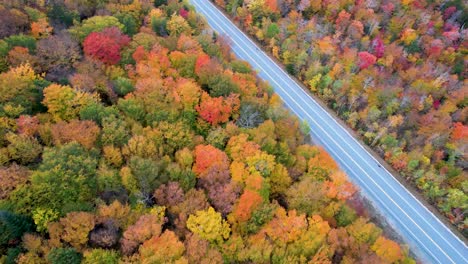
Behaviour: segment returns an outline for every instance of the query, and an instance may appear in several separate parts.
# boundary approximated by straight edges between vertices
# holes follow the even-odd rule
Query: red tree
[[[122,33],[119,28],[115,27],[107,28],[100,32],[94,32],[88,35],[84,41],[83,45],[85,55],[102,62],[106,64],[112,65],[118,63],[121,57],[120,52],[121,48],[126,45],[130,42],[130,38]]]
[[[179,15],[186,19],[187,19],[188,15],[189,12],[183,8],[180,8],[179,11]]]
[[[376,56],[373,55],[367,52],[360,52],[358,53],[359,59],[359,65],[360,69],[364,69],[367,68],[375,63],[377,59]]]
[[[383,57],[385,48],[383,41],[378,37],[372,41],[372,43],[374,54],[377,58],[379,58]]]

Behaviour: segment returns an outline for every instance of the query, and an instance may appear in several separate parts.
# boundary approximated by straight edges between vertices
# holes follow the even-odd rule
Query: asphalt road
[[[313,140],[324,147],[331,154],[354,183],[358,185],[363,193],[409,245],[412,251],[425,262],[436,263],[468,263],[468,247],[456,236],[416,198],[403,186],[351,135],[324,109],[313,99],[284,71],[274,62],[253,42],[208,0],[189,0],[199,13],[205,17],[208,23],[215,31],[228,37],[231,41],[233,51],[240,58],[249,62],[258,72],[260,76],[271,84],[275,91],[283,100],[286,106],[302,120],[306,120],[310,127]]]

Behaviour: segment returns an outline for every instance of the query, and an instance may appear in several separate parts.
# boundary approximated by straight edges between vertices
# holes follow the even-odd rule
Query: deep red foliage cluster
[[[100,32],[93,32],[86,37],[83,43],[83,48],[85,55],[102,62],[106,64],[112,65],[116,64],[120,61],[121,57],[120,53],[122,48],[130,42],[130,38],[126,35],[121,32],[117,27],[111,27],[107,28]]]

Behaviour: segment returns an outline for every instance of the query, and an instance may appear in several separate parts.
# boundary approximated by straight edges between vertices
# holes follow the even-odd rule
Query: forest
[[[24,1],[18,0],[0,4],[0,263],[102,264],[129,263],[417,263],[409,254],[409,248],[390,239],[387,233],[369,220],[371,215],[357,197],[358,192],[328,153],[319,147],[308,144],[307,129],[284,108],[280,99],[265,82],[259,79],[248,64],[235,58],[224,38],[213,33],[186,2],[175,0],[110,0],[96,1],[80,0]]]
[[[468,9],[464,1],[456,0],[443,1],[439,0],[274,0],[214,0],[216,4],[220,7],[242,28],[252,36],[275,58],[284,64],[286,70],[297,77],[310,91],[321,99],[359,135],[364,143],[368,145],[390,164],[406,181],[414,187],[468,238],[468,128],[467,124],[468,114],[468,69],[468,31],[466,27],[468,20]]]

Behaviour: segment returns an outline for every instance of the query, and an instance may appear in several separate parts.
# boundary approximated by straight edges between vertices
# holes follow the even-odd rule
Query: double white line
[[[268,76],[271,82],[294,103],[296,107],[300,109],[316,127],[320,129],[325,136],[329,138],[342,153],[348,157],[350,161],[362,171],[359,174],[348,165],[333,149],[330,145],[321,140],[322,144],[326,147],[328,151],[332,152],[336,159],[340,160],[342,165],[354,174],[361,185],[365,186],[367,191],[373,194],[373,198],[379,201],[382,206],[396,219],[400,219],[388,207],[367,183],[356,175],[364,174],[387,197],[431,242],[453,263],[456,263],[407,213],[389,196],[360,165],[359,163],[355,161],[327,131],[318,123],[315,120],[276,80],[277,79],[286,84],[285,86],[290,88],[290,91],[294,93],[321,121],[326,122],[319,114],[313,108],[308,105],[310,102],[305,101],[304,97],[309,97],[309,100],[321,108],[312,98],[299,87],[291,87],[290,85],[295,82],[267,56],[263,54],[263,56],[270,60],[270,64],[284,76],[279,76],[275,80],[260,64],[260,63],[250,55],[256,56],[262,62],[264,58],[256,54],[256,49],[249,47],[249,44],[255,47],[257,46],[242,32],[236,32],[237,29],[232,30],[233,24],[229,25],[230,21],[225,17],[228,22],[223,21],[223,19],[215,19],[220,15],[225,16],[220,12],[208,1],[202,1],[192,0],[196,7],[204,13],[210,16],[214,24],[219,27],[221,32],[224,31],[244,54],[263,72],[260,72]],[[448,263],[439,259],[413,232],[402,220],[397,223],[405,228],[425,251],[429,255],[440,263]],[[457,253],[466,264],[467,262],[465,257],[447,241],[445,237],[435,230],[432,230],[443,240]],[[338,129],[345,132],[363,150],[367,152],[346,130],[341,127],[331,115],[322,109],[339,127]],[[428,212],[455,238],[466,248],[463,242],[459,238],[452,234],[448,228],[439,221],[427,208],[420,204]],[[426,224],[431,225],[426,220],[406,199],[402,199]],[[351,150],[355,151],[349,143],[333,129],[330,130],[347,145]],[[241,37],[239,37],[240,44],[232,37],[240,33],[251,43],[245,43]],[[355,154],[377,174],[379,174],[372,165],[365,160],[356,152]],[[397,192],[384,176],[380,178],[396,193]],[[289,103],[285,100],[285,104],[298,116],[300,116]],[[292,83],[284,82],[281,77],[287,77]],[[212,7],[205,7],[200,2],[205,2]],[[298,88],[302,93],[302,95],[296,93]],[[412,196],[403,186],[401,186],[406,192]],[[367,155],[374,159],[378,163],[372,155]],[[246,48],[251,52],[246,52]],[[397,183],[401,185],[399,182],[393,179]],[[419,202],[414,196],[412,197]]]

